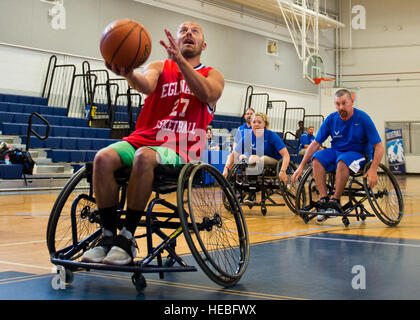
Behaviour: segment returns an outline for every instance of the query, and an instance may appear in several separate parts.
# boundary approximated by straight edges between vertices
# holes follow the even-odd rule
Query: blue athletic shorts
[[[315,157],[320,162],[327,172],[332,172],[336,170],[338,162],[341,160],[349,167],[349,169],[356,173],[360,170],[366,162],[365,157],[361,153],[353,151],[342,152],[334,150],[329,148],[330,149],[326,149],[316,152],[312,157],[312,161]]]

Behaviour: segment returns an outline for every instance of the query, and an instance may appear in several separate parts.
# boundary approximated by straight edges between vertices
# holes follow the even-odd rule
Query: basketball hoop
[[[316,77],[318,78],[314,78],[314,83],[317,85],[321,83],[323,81],[332,81],[336,79],[334,78],[320,78]]]

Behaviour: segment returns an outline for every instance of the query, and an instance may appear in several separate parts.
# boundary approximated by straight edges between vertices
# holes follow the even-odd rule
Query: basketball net
[[[334,78],[314,78],[314,82],[317,86],[318,85],[323,81],[332,81],[336,79]]]

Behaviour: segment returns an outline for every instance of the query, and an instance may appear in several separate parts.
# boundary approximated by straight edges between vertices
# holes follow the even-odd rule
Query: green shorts
[[[119,155],[121,159],[123,166],[132,167],[134,157],[136,150],[129,142],[125,141],[119,141],[108,146],[115,150]],[[171,164],[177,166],[185,164],[185,160],[181,157],[173,150],[165,147],[159,146],[146,146],[152,149],[158,153],[159,157],[158,162],[161,164]]]

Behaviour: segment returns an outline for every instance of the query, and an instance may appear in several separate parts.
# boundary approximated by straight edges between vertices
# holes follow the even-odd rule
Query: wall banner
[[[394,173],[399,174],[405,174],[406,172],[405,160],[403,139],[402,138],[402,129],[390,129],[386,128],[386,144],[388,161],[390,170]]]

